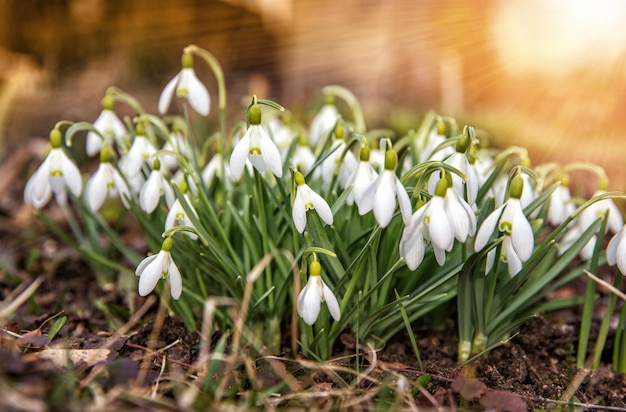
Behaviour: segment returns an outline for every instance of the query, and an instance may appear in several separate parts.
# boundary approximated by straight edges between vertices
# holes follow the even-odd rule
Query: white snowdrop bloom
[[[178,154],[186,158],[190,159],[192,155],[191,147],[185,138],[183,134],[177,131],[175,131],[170,134],[170,139],[163,145],[162,150],[165,151],[170,151]],[[179,165],[179,160],[175,155],[167,153],[160,153],[158,156],[161,163],[164,167],[171,171],[177,169]]]
[[[314,209],[325,223],[329,225],[333,225],[333,217],[331,209],[327,202],[318,194],[311,189],[305,182],[303,175],[299,172],[295,171],[296,193],[292,209],[292,217],[295,225],[298,232],[303,233],[307,223],[306,216],[306,212],[312,209]]]
[[[437,184],[434,195],[423,208],[424,210],[424,236],[431,242],[436,259],[440,266],[445,265],[446,252],[451,252],[455,238],[461,242],[465,242],[468,236],[474,234],[476,229],[476,219],[474,213],[469,205],[453,188],[449,186],[448,176],[443,176]]]
[[[378,173],[375,171],[370,162],[370,150],[368,146],[361,147],[361,149],[359,162],[353,173],[348,179],[346,186],[352,186],[352,189],[346,198],[346,204],[351,205],[355,203],[359,206],[362,197],[366,190],[377,177]]]
[[[282,158],[283,158],[284,160],[295,137],[294,131],[289,127],[277,116],[272,116],[265,124],[263,127],[274,142],[278,148]]]
[[[329,150],[330,154],[323,161],[318,169],[321,176],[324,189],[328,189],[338,169],[338,180],[340,188],[345,188],[349,178],[356,168],[358,163],[358,162],[354,154],[350,149],[346,151],[347,145],[343,139],[336,139]]]
[[[313,148],[320,142],[324,140],[335,126],[340,115],[334,104],[330,103],[326,103],[315,116],[311,123],[309,131],[309,143]]]
[[[412,216],[409,222],[405,227],[399,244],[400,255],[410,270],[415,270],[422,263],[425,253],[426,245],[428,241],[425,234],[424,219],[425,207],[420,207]]]
[[[178,198],[177,198],[172,205],[167,214],[164,227],[165,231],[177,226],[187,226],[195,228],[195,226]],[[184,194],[184,199],[191,209],[192,213],[197,218],[197,213],[187,192],[187,186],[184,182],[181,186],[181,190]],[[191,232],[186,232],[184,233],[193,239],[197,239],[197,235]]]
[[[228,190],[232,187],[231,174],[228,162],[222,155],[220,152],[216,152],[211,159],[205,166],[202,172],[202,178],[204,182],[209,187],[215,179],[225,179],[225,186]]]
[[[406,226],[411,218],[412,212],[410,200],[405,188],[397,177],[394,172],[397,162],[397,154],[393,149],[389,149],[386,153],[385,158],[385,168],[371,184],[363,194],[359,205],[358,210],[361,215],[373,210],[374,216],[379,225],[384,228],[390,223],[396,208],[396,199],[397,199],[403,220]]]
[[[85,199],[90,208],[94,211],[98,211],[102,206],[107,197],[111,198],[120,197],[124,206],[129,209],[128,200],[131,196],[130,190],[124,179],[120,173],[109,161],[109,154],[107,153],[110,149],[105,149],[102,151],[100,164],[97,170],[88,181],[85,190]]]
[[[170,292],[172,297],[176,300],[181,296],[182,290],[182,280],[180,272],[171,255],[172,242],[172,238],[167,238],[162,245],[161,250],[158,254],[149,256],[140,262],[136,269],[135,274],[140,277],[138,287],[139,296],[145,296],[153,290],[160,279],[165,279],[169,276],[170,284]]]
[[[174,203],[175,196],[170,183],[165,178],[160,170],[160,163],[158,159],[156,159],[153,164],[153,169],[140,191],[139,196],[139,207],[147,213],[152,213],[157,207],[162,196],[164,196],[168,207]]]
[[[527,174],[521,174],[522,178],[524,182],[524,188],[521,195],[520,199],[522,208],[528,207],[527,206],[538,197],[538,194],[534,187],[533,188],[532,180]],[[505,174],[498,179],[494,182],[493,189],[496,207],[503,204],[505,199],[507,182],[508,182],[508,178]]]
[[[524,262],[529,259],[532,254],[534,247],[534,236],[531,225],[523,212],[520,198],[523,190],[524,180],[518,175],[511,181],[509,192],[510,196],[504,205],[498,207],[487,217],[479,229],[476,235],[474,247],[476,252],[482,250],[489,241],[493,232],[497,225],[498,231],[504,235],[502,251],[500,257],[502,260],[508,263],[509,274],[514,277],[521,270],[521,266],[518,262]]]
[[[370,163],[376,172],[382,171],[384,168],[384,164],[385,156],[384,152],[377,148],[372,148],[370,151],[370,160],[369,158]],[[410,162],[410,156],[407,156],[408,161]]]
[[[626,274],[626,231],[623,225],[622,228],[613,236],[608,245],[606,250],[607,262],[609,265],[613,266],[617,264],[618,268],[623,275]]]
[[[562,254],[598,219],[604,218],[605,213],[609,211],[606,233],[610,232],[616,233],[624,226],[624,221],[621,213],[611,198],[606,198],[592,204],[582,211],[568,231],[563,237],[559,246],[559,253]],[[591,259],[597,239],[597,234],[590,238],[590,239],[581,251],[579,255],[583,260],[587,261]],[[591,198],[597,197],[606,192],[602,190],[598,190]]]
[[[161,93],[158,104],[158,109],[160,114],[165,114],[169,107],[175,92],[177,97],[183,97],[187,99],[190,105],[195,111],[204,116],[208,116],[210,109],[210,97],[207,89],[201,81],[197,77],[193,68],[193,56],[189,53],[183,53],[182,60],[182,68],[180,72],[169,81]]]
[[[126,135],[127,131],[124,125],[113,110],[114,106],[114,101],[112,97],[107,95],[103,100],[103,109],[96,120],[94,121],[93,126],[104,138],[111,145],[114,141],[118,141]],[[86,142],[86,151],[88,156],[93,156],[101,151],[104,143],[101,136],[91,131],[87,133]]]
[[[454,148],[451,146],[440,147],[447,140],[446,136],[438,132],[437,128],[433,128],[429,134],[426,140],[420,148],[418,155],[418,163],[423,163],[427,161],[442,161],[449,156],[454,153]]]
[[[39,167],[27,182],[24,193],[24,201],[37,209],[43,207],[50,199],[53,193],[57,201],[61,206],[67,204],[67,194],[66,189],[69,189],[76,197],[80,196],[82,189],[82,180],[80,171],[74,162],[70,159],[61,146],[62,137],[60,131],[53,129],[50,134],[50,142],[51,148],[47,156]]]
[[[137,129],[137,133],[129,150],[121,161],[122,170],[129,180],[136,176],[141,170],[143,165],[149,161],[149,160],[157,151],[153,144],[143,135],[143,127],[139,126]]]
[[[312,151],[310,147],[306,145],[297,144],[291,157],[289,160],[291,166],[295,169],[300,170],[304,173],[308,173],[311,169],[316,160],[315,156]]]
[[[555,190],[550,197],[550,201],[548,213],[548,221],[552,226],[557,226],[564,222],[569,216],[573,214],[576,208],[571,199],[570,191],[567,185],[560,184]]]
[[[241,179],[246,163],[248,159],[259,172],[264,173],[267,167],[277,178],[282,177],[282,162],[279,150],[276,145],[261,126],[261,111],[257,104],[253,104],[248,113],[248,117],[250,125],[241,140],[235,145],[230,158],[230,165],[231,175],[236,182]]]
[[[303,319],[306,324],[313,325],[318,318],[321,308],[321,302],[326,302],[330,314],[336,322],[340,320],[340,308],[337,299],[329,287],[325,284],[321,278],[321,266],[318,261],[314,261],[310,264],[309,277],[307,283],[299,294],[297,301],[297,309],[298,313]]]
[[[452,174],[452,188],[462,197],[467,196],[467,201],[470,205],[474,205],[476,201],[479,185],[478,173],[474,165],[471,165],[466,154],[468,148],[471,144],[470,137],[465,133],[458,138],[455,152],[445,159],[444,163],[453,167],[458,170],[467,178],[465,182],[458,174]],[[436,174],[432,174],[429,183],[429,192],[433,194],[438,181]]]

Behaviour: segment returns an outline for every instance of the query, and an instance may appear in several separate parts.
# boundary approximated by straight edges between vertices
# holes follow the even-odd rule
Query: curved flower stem
[[[135,110],[139,114],[145,114],[145,111],[141,104],[132,96],[129,94],[116,87],[109,87],[106,92],[106,95],[113,97],[117,101],[121,101],[127,104]]]
[[[323,88],[322,92],[326,95],[330,94],[341,98],[347,103],[350,108],[354,118],[356,132],[361,133],[361,134],[365,132],[366,128],[363,112],[361,107],[357,99],[352,92],[345,88],[340,86],[335,85],[331,85]]]

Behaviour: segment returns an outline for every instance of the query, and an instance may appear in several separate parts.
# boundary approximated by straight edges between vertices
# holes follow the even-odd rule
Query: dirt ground
[[[166,317],[155,342],[151,342],[158,305],[136,296],[135,291],[102,290],[75,253],[67,250],[48,234],[31,235],[27,248],[14,241],[23,238],[3,229],[3,244],[13,244],[3,250],[4,269],[0,273],[0,293],[5,301],[20,281],[14,274],[19,273],[29,283],[38,275],[43,279],[32,298],[19,307],[0,332],[0,394],[0,404],[11,408],[22,404],[25,410],[44,410],[68,404],[82,408],[87,397],[81,382],[97,378],[101,388],[112,390],[121,384],[128,384],[141,375],[146,389],[156,382],[166,354],[172,374],[177,370],[182,376],[198,357],[199,333],[189,333],[180,320]],[[626,376],[614,373],[606,361],[600,369],[584,373],[574,368],[579,315],[572,310],[537,318],[524,325],[510,341],[461,369],[456,364],[457,336],[454,321],[449,319],[440,329],[421,330],[417,324],[415,332],[424,370],[420,370],[407,336],[401,334],[376,353],[376,369],[371,373],[382,379],[391,372],[403,375],[411,384],[427,373],[431,381],[424,385],[427,395],[417,390],[413,391],[415,406],[427,408],[460,408],[464,410],[525,410],[529,408],[550,409],[566,390],[572,390],[576,400],[587,409],[613,408],[626,410]],[[304,376],[302,369],[285,360],[286,370],[300,381],[303,386],[312,385],[330,390],[338,384],[324,372],[311,372],[312,376]],[[60,346],[95,355],[68,367],[42,354]],[[115,332],[128,316],[128,306],[135,310],[145,304],[151,305],[146,313],[124,336],[116,336]],[[354,339],[347,330],[336,347],[337,364],[355,352]],[[271,385],[279,378],[263,372],[263,363],[260,358],[256,360],[258,385]],[[139,406],[152,409],[147,400],[115,398],[113,402],[124,407]],[[53,341],[47,341],[51,326],[60,315],[68,319]],[[166,403],[172,393],[165,392],[157,409],[176,409],[175,403]],[[97,365],[104,365],[108,372],[96,378]],[[372,361],[371,354],[364,349],[361,354],[367,363]],[[41,255],[32,257],[36,244],[42,251]],[[612,341],[610,336],[606,352],[610,354]],[[28,276],[18,268],[28,266]],[[299,406],[293,403],[284,405],[288,409]],[[144,363],[145,355],[150,353],[149,362]]]

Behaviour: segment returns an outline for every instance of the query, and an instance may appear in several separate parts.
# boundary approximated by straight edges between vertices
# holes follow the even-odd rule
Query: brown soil
[[[24,402],[27,410],[43,410],[69,404],[78,408],[84,407],[86,389],[78,389],[85,380],[97,379],[102,388],[112,390],[118,385],[132,384],[145,367],[144,384],[155,383],[166,355],[170,374],[182,376],[198,357],[199,334],[188,332],[179,320],[166,317],[155,342],[151,340],[157,315],[157,303],[122,337],[116,337],[115,332],[127,317],[126,307],[138,308],[147,301],[136,296],[135,291],[102,291],[88,270],[75,254],[66,251],[51,237],[40,235],[30,244],[64,257],[51,267],[47,256],[41,256],[28,263],[31,274],[44,276],[44,280],[32,299],[18,309],[11,321],[3,325],[0,334],[0,393],[10,391],[11,399],[0,396],[0,404],[10,409]],[[606,364],[584,376],[574,367],[577,327],[574,313],[560,313],[559,316],[537,318],[524,325],[510,341],[461,369],[456,366],[457,337],[454,322],[449,320],[441,330],[415,330],[424,370],[420,370],[408,338],[401,334],[376,354],[376,367],[372,375],[384,380],[385,376],[400,374],[412,382],[428,373],[432,379],[424,386],[429,396],[414,389],[415,404],[421,407],[462,407],[477,410],[526,410],[530,407],[545,409],[553,407],[572,383],[584,377],[574,392],[575,399],[589,408],[606,406],[626,409],[626,376],[614,373]],[[37,355],[56,347],[79,349],[108,349],[103,359],[76,363],[74,368],[59,367]],[[309,372],[285,358],[286,371],[297,379],[305,391],[313,386],[327,390],[337,387],[337,382],[325,373]],[[254,362],[257,372],[257,385],[272,385],[279,379],[259,357]],[[354,340],[346,332],[338,346],[336,365],[344,364],[342,360],[355,354]],[[10,271],[4,270],[0,274],[0,291],[4,300],[19,281]],[[67,316],[67,321],[52,343],[47,338],[54,316]],[[27,257],[25,248],[6,248],[5,255],[15,253],[12,267],[24,267]],[[148,401],[116,398],[115,402],[123,406],[136,405],[147,407]],[[372,354],[363,348],[361,355],[368,362],[372,362]],[[165,392],[161,408],[173,393]],[[100,373],[97,368],[103,366],[107,373]]]

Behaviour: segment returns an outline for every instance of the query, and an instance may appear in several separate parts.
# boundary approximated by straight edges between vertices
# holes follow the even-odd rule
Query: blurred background
[[[225,68],[231,113],[243,113],[239,97],[252,93],[275,100],[308,119],[322,102],[321,87],[335,83],[351,89],[363,104],[369,128],[390,125],[399,129],[417,126],[426,110],[432,109],[488,131],[495,146],[520,145],[529,148],[534,165],[549,161],[590,161],[603,166],[611,176],[611,189],[626,190],[626,27],[626,2],[615,0],[527,0],[519,3],[503,0],[454,1],[450,0],[221,0],[1,0],[0,5],[0,136],[3,140],[4,158],[29,137],[45,137],[58,119],[95,121],[105,89],[113,84],[138,97],[149,111],[156,112],[156,101],[163,86],[179,69],[181,51],[192,42],[213,52]],[[207,70],[197,63],[199,75],[215,94],[216,87]],[[118,104],[121,113],[128,108]]]

